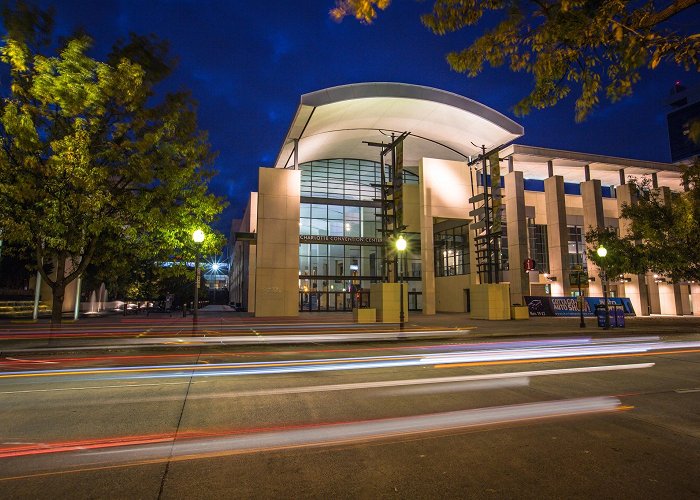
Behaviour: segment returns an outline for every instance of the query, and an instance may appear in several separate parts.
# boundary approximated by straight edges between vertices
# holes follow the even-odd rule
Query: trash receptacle
[[[603,328],[605,327],[605,323],[606,309],[604,304],[598,304],[596,305],[595,306],[595,315],[597,319],[597,323],[598,327]]]
[[[625,318],[624,307],[620,305],[616,305],[615,308],[614,312],[616,320],[616,327],[624,328],[625,326]]]

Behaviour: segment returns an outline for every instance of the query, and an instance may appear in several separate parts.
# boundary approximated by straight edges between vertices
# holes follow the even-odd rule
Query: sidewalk
[[[414,314],[410,316],[409,323],[422,326],[457,327],[474,327],[474,336],[545,335],[564,335],[579,334],[584,335],[647,334],[700,333],[700,316],[664,316],[656,315],[649,317],[625,317],[625,328],[611,328],[607,330],[598,327],[596,318],[590,317],[584,318],[585,328],[580,328],[580,317],[532,317],[527,320],[493,321],[470,319],[468,314],[456,313],[440,313],[433,316],[425,316],[421,314]]]

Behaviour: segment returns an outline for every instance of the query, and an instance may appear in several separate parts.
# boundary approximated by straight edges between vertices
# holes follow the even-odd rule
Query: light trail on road
[[[616,397],[592,397],[490,407],[421,415],[360,421],[306,425],[276,430],[262,429],[239,429],[215,436],[194,432],[177,435],[136,436],[49,444],[43,449],[22,444],[0,451],[0,458],[6,459],[32,457],[31,461],[14,462],[11,476],[0,477],[0,480],[11,480],[22,474],[26,477],[37,471],[54,470],[69,472],[73,468],[132,463],[136,465],[173,460],[185,460],[313,446],[338,445],[435,432],[451,431],[473,427],[532,421],[542,419],[627,410]]]
[[[592,341],[590,337],[582,338],[565,338],[507,341],[499,341],[421,345],[404,345],[359,347],[262,351],[235,351],[206,353],[206,358],[217,358],[251,356],[263,356],[267,357],[284,355],[313,354],[401,351],[439,351],[444,352],[468,350],[479,350],[517,348],[531,348],[580,345]],[[34,349],[23,350],[23,358],[8,356],[0,359],[0,370],[5,367],[21,367],[25,365],[34,367],[38,364],[57,365],[79,365],[94,362],[105,363],[149,360],[162,362],[197,356],[193,353],[141,354],[133,355],[114,355],[107,353],[97,356],[61,357],[53,355],[48,357],[36,357]],[[659,341],[659,337],[647,336],[645,337],[632,337],[597,339],[597,343],[605,343]]]
[[[0,439],[0,481],[44,475],[268,452],[310,447],[355,445],[378,440],[400,441],[434,433],[459,433],[467,429],[491,429],[504,424],[523,425],[545,419],[600,414],[632,409],[621,402],[618,387],[609,384],[617,372],[635,373],[655,367],[654,362],[604,364],[593,360],[700,352],[700,341],[663,340],[656,336],[606,338],[556,338],[488,342],[308,350],[303,358],[294,350],[246,354],[300,357],[295,359],[224,362],[225,357],[240,353],[214,353],[208,364],[181,362],[194,354],[160,355],[17,358],[11,356],[0,363],[24,363],[26,369],[0,372],[0,402],[4,407],[21,409],[29,422],[53,422],[53,415],[74,419],[69,431],[37,428],[33,435],[20,425],[11,425],[12,434]],[[554,363],[574,360],[582,363],[497,373],[454,371],[445,377],[425,368],[451,368],[528,363]],[[563,376],[589,376],[595,381],[606,380],[585,397],[578,391],[555,395],[547,390]],[[147,425],[125,426],[123,420],[84,429],[94,416],[116,413],[120,415],[150,415]],[[122,365],[66,368],[49,363],[103,363],[106,359]],[[360,376],[343,380],[344,374],[325,379],[314,374],[352,369]],[[270,378],[269,383],[255,376],[298,374],[293,377]],[[226,376],[250,376],[246,380],[225,381]],[[124,366],[124,362],[148,361],[148,365]],[[623,380],[636,380],[636,376],[616,377]],[[155,364],[167,359],[178,364]],[[182,427],[176,415],[185,415]],[[212,415],[194,416],[209,411]],[[180,385],[172,390],[167,385]]]
[[[440,385],[459,383],[465,384],[453,388],[453,390],[479,390],[485,388],[496,388],[474,384],[478,382],[504,380],[516,380],[515,386],[526,386],[531,377],[538,377],[556,375],[563,375],[626,370],[633,370],[653,367],[655,363],[639,363],[633,364],[596,366],[514,372],[446,377],[437,377],[353,383],[292,387],[258,390],[229,391],[225,392],[220,391],[204,394],[188,395],[188,400],[274,396],[342,391],[371,389],[402,388],[413,386],[433,387]],[[84,386],[64,388],[39,389],[0,391],[0,395],[24,394],[34,392],[61,392],[70,391],[114,389],[129,389],[135,387],[149,387],[157,384],[125,384],[125,385],[95,386]],[[107,403],[100,402],[94,403],[88,401],[84,404],[122,404],[143,402],[142,398],[111,398]],[[182,399],[178,396],[148,396],[148,402],[176,401]]]
[[[700,342],[678,341],[640,341],[634,338],[631,342],[619,341],[612,343],[605,340],[601,342],[590,339],[580,345],[571,345],[548,347],[505,348],[468,350],[446,353],[431,353],[360,357],[251,362],[133,366],[95,368],[25,370],[0,373],[0,380],[23,380],[63,377],[78,377],[84,379],[100,379],[105,380],[228,376],[294,373],[424,366],[443,367],[516,362],[548,362],[562,360],[594,359],[604,357],[620,357],[650,353],[655,355],[680,349],[691,350],[700,348]]]

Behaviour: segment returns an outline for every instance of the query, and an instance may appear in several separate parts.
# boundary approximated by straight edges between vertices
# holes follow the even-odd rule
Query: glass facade
[[[363,206],[333,205],[318,203],[300,203],[300,235],[325,236],[368,237],[376,238],[381,237],[381,212],[379,208],[372,206]]]
[[[576,265],[581,265],[584,270],[586,269],[587,260],[586,255],[585,235],[584,234],[581,226],[569,225],[568,228],[568,248],[569,268],[571,269]]]
[[[300,310],[349,310],[353,307],[369,305],[369,284],[382,280],[382,248],[380,194],[378,186],[381,182],[381,167],[379,163],[363,160],[333,159],[310,162],[300,165],[301,175],[299,274]],[[406,257],[405,277],[409,282],[409,293],[414,294],[413,303],[418,304],[415,295],[420,293],[420,259],[419,238],[411,238],[411,247]],[[412,185],[418,182],[417,176],[409,171],[404,170],[404,182]],[[388,167],[385,174],[388,178]]]
[[[528,256],[535,261],[535,269],[539,270],[542,273],[549,273],[548,247],[547,236],[547,225],[535,224],[535,223],[533,218],[528,218],[527,222],[528,238]]]
[[[470,273],[470,265],[468,239],[469,230],[468,222],[454,227],[435,231],[434,238],[435,273],[437,277],[460,275],[465,275]]]

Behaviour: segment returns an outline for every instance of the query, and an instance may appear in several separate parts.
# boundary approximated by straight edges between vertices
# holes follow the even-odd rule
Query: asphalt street
[[[397,338],[371,342],[312,342],[287,345],[187,344],[172,342],[176,334],[158,346],[87,350],[80,346],[61,350],[27,349],[25,340],[11,347],[5,338],[0,363],[0,490],[5,498],[692,498],[700,497],[700,336],[691,329],[613,331],[603,335],[559,334],[490,338],[463,332],[423,339]],[[316,328],[320,335],[348,329],[348,325]],[[275,333],[289,333],[290,327],[279,327]],[[293,331],[308,330],[299,322]]]

